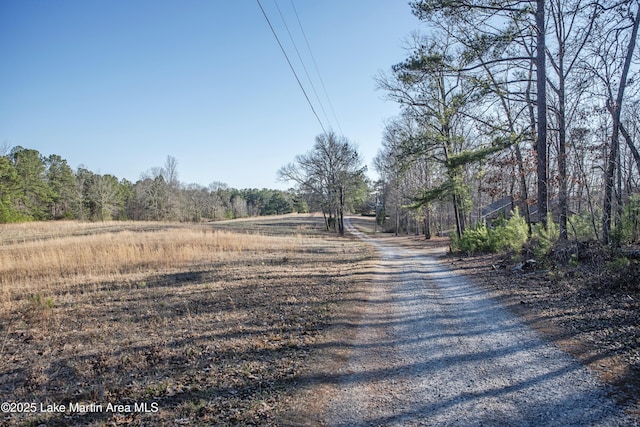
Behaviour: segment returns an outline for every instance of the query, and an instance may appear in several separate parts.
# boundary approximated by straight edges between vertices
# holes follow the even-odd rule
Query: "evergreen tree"
[[[16,207],[23,215],[38,220],[43,220],[50,219],[49,207],[52,200],[52,192],[46,180],[46,165],[40,153],[36,150],[28,149],[19,146],[12,149],[9,155],[11,159],[20,180],[21,200],[25,205]]]
[[[66,219],[77,218],[81,216],[80,196],[76,189],[76,179],[72,170],[67,163],[67,161],[58,155],[53,154],[48,157],[46,163],[46,180],[50,189],[51,200],[49,209],[51,217],[55,219],[68,218]]]
[[[15,203],[20,204],[20,200],[22,196],[21,189],[21,181],[13,165],[5,155],[0,158],[0,223],[4,223],[17,222],[26,219],[24,215],[19,212],[15,207]]]

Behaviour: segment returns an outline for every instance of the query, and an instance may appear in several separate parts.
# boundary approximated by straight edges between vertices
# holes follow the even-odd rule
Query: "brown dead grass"
[[[62,223],[43,223],[8,225],[4,231],[9,235],[22,231],[29,237],[21,241],[14,239],[0,248],[0,302],[4,303],[30,295],[60,291],[61,287],[110,280],[120,280],[130,274],[151,271],[162,271],[177,270],[223,260],[242,252],[280,251],[284,253],[297,251],[301,245],[301,236],[292,235],[278,238],[269,237],[258,234],[217,230],[204,226],[185,225],[178,227],[169,224],[152,228],[132,229],[117,223],[111,227],[103,224],[98,228],[88,228],[87,224],[74,222]],[[43,234],[39,239],[37,233]]]
[[[244,222],[191,226],[171,224],[101,224],[97,227],[63,223],[64,231],[37,224],[37,230],[24,226],[24,237],[3,238],[1,270],[4,302],[0,316],[0,395],[6,401],[42,404],[102,404],[102,413],[0,413],[0,425],[279,425],[300,385],[300,376],[310,354],[323,345],[320,338],[340,308],[349,303],[352,293],[364,279],[358,274],[371,252],[360,242],[323,234],[321,217],[289,216]],[[107,404],[132,405],[137,403],[157,404],[158,412],[107,412]]]

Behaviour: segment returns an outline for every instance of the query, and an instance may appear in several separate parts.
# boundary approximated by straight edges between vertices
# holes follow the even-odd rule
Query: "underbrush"
[[[497,253],[505,253],[521,268],[549,271],[550,279],[554,280],[569,277],[578,280],[586,278],[595,292],[609,291],[640,292],[640,249],[634,244],[607,246],[602,244],[592,235],[590,239],[578,240],[578,233],[571,239],[563,241],[559,239],[559,226],[549,217],[545,226],[538,224],[534,225],[530,237],[525,219],[516,210],[509,220],[499,219],[488,225],[484,222],[465,230],[461,238],[452,237],[452,251],[466,254]],[[626,222],[622,222],[616,235],[619,240],[630,242],[638,233]],[[576,224],[586,223],[573,216],[570,223],[576,233]],[[580,236],[589,236],[587,227],[579,227]]]
[[[616,247],[606,246],[597,241],[592,240],[587,242],[571,241],[557,241],[550,250],[544,265],[550,272],[551,278],[571,280],[575,284],[591,289],[596,294],[611,293],[640,294],[640,261],[637,255],[640,251],[637,245],[626,245],[622,247]]]
[[[640,293],[640,262],[637,260],[630,260],[624,257],[620,257],[615,259],[610,265],[608,269],[610,273],[605,276],[602,281],[603,288],[617,290],[628,293]]]
[[[452,250],[471,254],[480,253],[493,253],[501,251],[510,251],[519,252],[527,240],[528,236],[528,228],[525,220],[516,209],[509,221],[502,218],[497,220],[489,226],[484,222],[478,223],[475,227],[466,229],[459,239],[456,235],[452,239]]]

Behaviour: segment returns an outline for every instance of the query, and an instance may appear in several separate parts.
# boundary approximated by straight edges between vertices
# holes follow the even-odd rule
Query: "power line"
[[[325,129],[306,92],[288,56],[269,19],[260,1],[261,0],[256,0],[261,10],[263,15],[269,26],[282,52],[285,57],[288,64],[295,77],[297,82],[305,97],[311,109],[324,133],[327,133]]]
[[[293,46],[298,58],[300,62],[318,103],[325,119],[329,125],[329,128],[331,128],[331,122],[328,116],[321,100],[310,76],[304,61],[298,49],[293,36],[288,26],[285,18],[278,4],[278,0],[273,0],[280,17],[288,34],[290,40]]]
[[[341,134],[344,135],[341,128],[340,123],[335,112],[334,108],[323,80],[316,61],[311,49],[310,45],[298,14],[294,4],[294,0],[290,0],[293,10],[302,33],[308,50],[313,62],[315,69],[328,102],[332,113],[335,120],[338,128]]]

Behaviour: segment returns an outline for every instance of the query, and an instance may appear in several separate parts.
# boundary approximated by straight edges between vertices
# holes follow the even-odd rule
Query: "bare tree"
[[[619,155],[620,157],[619,137],[621,122],[622,105],[632,58],[634,53],[640,20],[640,2],[633,2],[636,6],[635,14],[629,9],[629,17],[632,21],[631,32],[629,39],[615,99],[610,95],[607,106],[611,113],[612,119],[612,131],[610,151],[605,177],[605,193],[603,205],[603,221],[602,236],[603,242],[607,244],[611,243],[611,236],[612,200],[614,192],[615,182],[615,175],[616,169],[620,172]],[[620,191],[618,191],[618,217],[620,217],[622,208],[621,197]]]
[[[584,49],[591,36],[599,8],[595,3],[582,0],[551,0],[549,4],[553,34],[553,43],[547,48],[547,56],[553,73],[549,73],[547,80],[550,88],[555,97],[555,104],[550,108],[555,121],[557,136],[557,148],[559,220],[560,239],[567,239],[568,194],[567,149],[567,134],[570,121],[568,109],[568,86],[570,78],[581,58]],[[572,91],[574,111],[581,98],[580,91]]]
[[[278,171],[279,179],[285,181],[294,182],[303,193],[310,194],[321,200],[321,207],[324,215],[327,228],[334,224],[339,235],[344,235],[344,220],[345,208],[349,199],[353,198],[365,181],[364,174],[367,168],[362,166],[362,161],[355,145],[344,137],[340,137],[332,132],[317,135],[313,150],[306,154],[296,156],[295,162],[285,166]],[[328,212],[329,218],[325,217]]]
[[[178,163],[175,157],[169,155],[166,159],[165,164],[163,168],[163,175],[168,186],[175,188],[178,188],[179,184],[179,176],[177,167]]]

